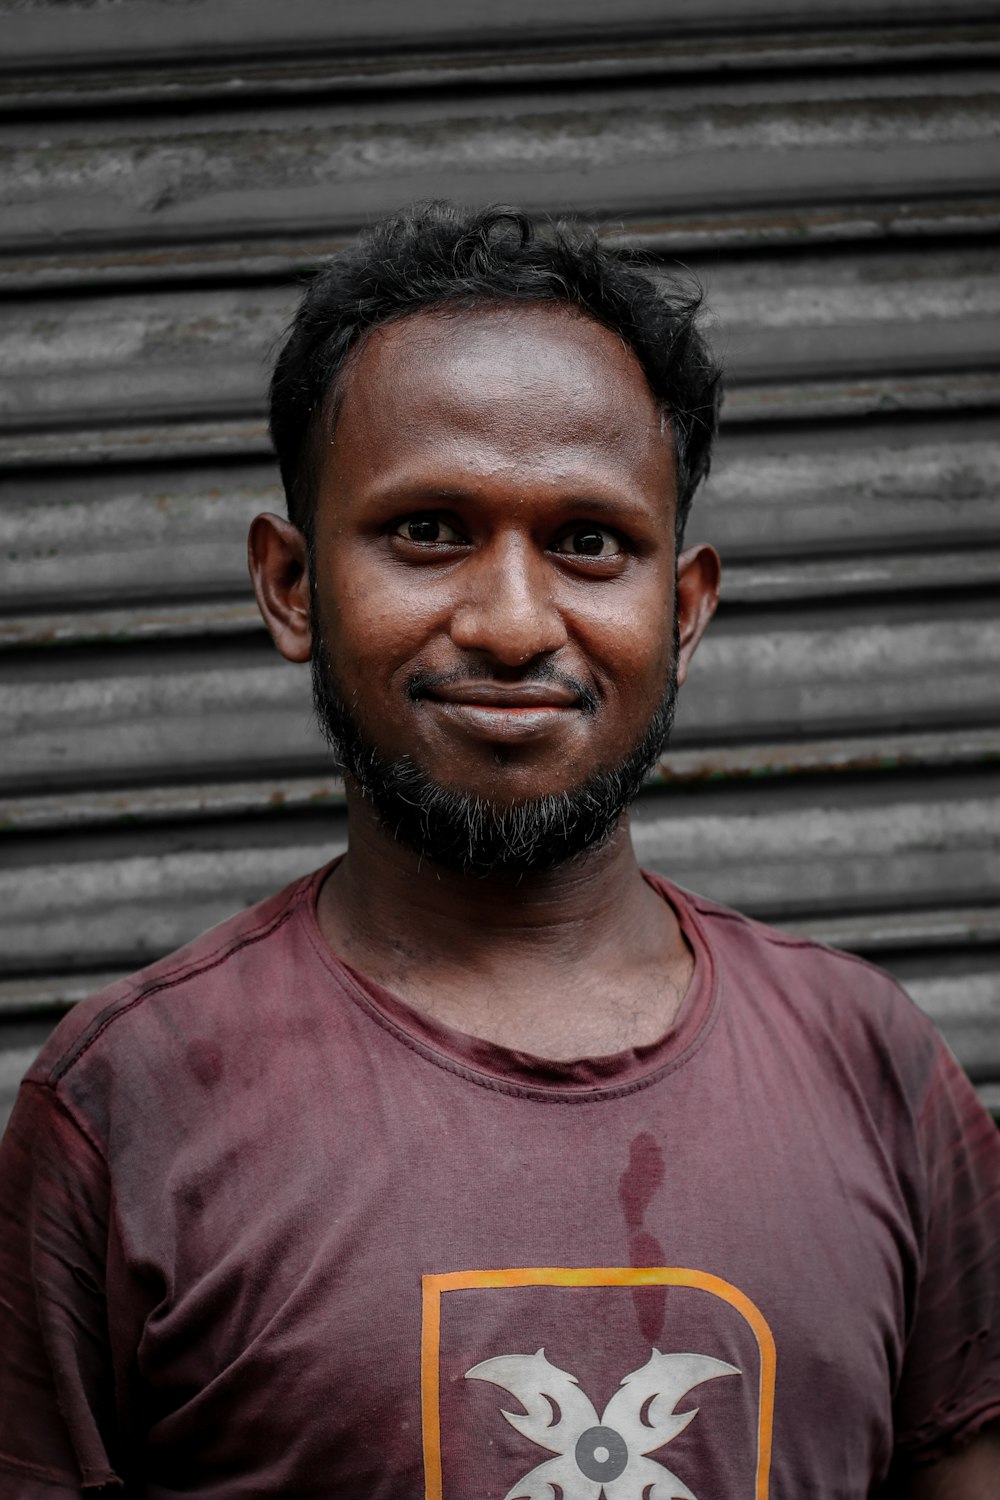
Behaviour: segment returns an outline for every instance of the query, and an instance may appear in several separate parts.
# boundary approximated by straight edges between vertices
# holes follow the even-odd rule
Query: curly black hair
[[[372,225],[312,278],[278,355],[270,387],[270,429],[286,492],[289,518],[311,539],[318,477],[316,459],[319,439],[329,440],[336,422],[340,376],[350,355],[375,328],[428,309],[511,303],[567,303],[619,335],[634,352],[672,430],[678,467],[677,534],[680,540],[694,493],[708,472],[721,394],[721,372],[696,323],[703,295],[699,286],[668,278],[603,244],[592,228],[562,224],[539,226],[520,209],[499,205],[472,211],[442,201],[408,207]]]

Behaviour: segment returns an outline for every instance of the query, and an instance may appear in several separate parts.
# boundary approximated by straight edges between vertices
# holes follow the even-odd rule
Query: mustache
[[[595,714],[599,706],[599,699],[594,689],[559,669],[551,662],[541,660],[529,665],[514,678],[506,677],[502,678],[479,665],[460,666],[445,672],[418,672],[411,675],[406,684],[407,697],[414,703],[440,689],[457,685],[473,685],[492,682],[540,683],[556,685],[573,695],[579,708],[586,714]]]

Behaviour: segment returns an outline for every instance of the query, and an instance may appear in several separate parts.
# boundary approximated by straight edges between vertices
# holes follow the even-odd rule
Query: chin
[[[489,743],[467,768],[467,779],[444,748],[411,746],[400,756],[377,747],[336,689],[332,671],[320,653],[312,659],[316,714],[344,769],[383,828],[400,843],[440,865],[480,875],[551,870],[607,845],[666,743],[672,721],[676,686],[671,676],[656,711],[633,743],[623,748],[617,760],[591,770],[581,765],[579,754],[535,744],[530,752]]]

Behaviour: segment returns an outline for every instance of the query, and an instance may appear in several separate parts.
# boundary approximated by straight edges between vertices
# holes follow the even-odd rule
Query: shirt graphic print
[[[422,1395],[426,1500],[556,1500],[705,1500],[717,1494],[767,1500],[775,1381],[775,1344],[763,1314],[738,1288],[710,1273],[674,1267],[545,1268],[445,1273],[423,1277]],[[663,1325],[660,1347],[651,1347],[640,1332],[653,1315]]]
[[[152,966],[80,1003],[62,1020],[24,1082],[0,1156],[0,1494],[66,1494],[112,1486],[155,1500],[296,1496],[296,1500],[515,1500],[563,1469],[562,1498],[629,1495],[644,1469],[656,1500],[672,1491],[710,1500],[857,1500],[883,1487],[893,1461],[928,1463],[1000,1412],[1000,1134],[932,1026],[890,978],[861,961],[772,930],[648,876],[675,912],[696,961],[693,982],[671,1032],[653,1045],[606,1057],[553,1063],[460,1034],[344,966],[325,943],[315,915],[321,870]]]

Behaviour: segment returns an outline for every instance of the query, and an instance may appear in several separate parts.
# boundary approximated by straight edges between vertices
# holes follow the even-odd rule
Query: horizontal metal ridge
[[[126,781],[257,779],[274,773],[311,775],[324,760],[324,746],[312,718],[308,669],[283,662],[262,633],[127,648],[111,647],[5,653],[0,668],[0,776],[9,789],[34,790],[41,784],[78,786]],[[875,606],[850,601],[838,608],[766,611],[721,617],[705,635],[680,698],[675,743],[678,749],[713,743],[927,732],[1000,721],[1000,621],[989,598],[945,598],[930,609],[920,600],[886,598]]]
[[[1000,372],[988,371],[866,378],[862,375],[852,381],[808,380],[792,384],[770,384],[761,382],[745,386],[728,386],[722,417],[723,423],[817,420],[889,415],[895,412],[956,412],[992,407],[1000,403]]]
[[[887,913],[987,908],[1000,882],[1000,774],[970,767],[957,782],[931,773],[906,777],[841,777],[802,786],[794,780],[657,789],[640,798],[633,811],[632,837],[641,863],[723,903],[786,926],[791,919],[842,931],[847,918],[856,936],[867,914],[872,932],[886,942]],[[198,932],[328,860],[345,846],[346,816],[335,806],[321,804],[293,816],[92,828],[85,838],[68,832],[10,842],[0,874],[0,947],[8,973],[137,966],[182,943]],[[933,942],[934,935],[914,922],[907,942],[911,948]]]
[[[112,644],[117,641],[168,640],[259,631],[264,627],[253,596],[231,600],[193,600],[184,603],[160,604],[153,602],[128,607],[87,609],[56,614],[38,613],[20,616],[0,616],[0,648],[95,643]]]
[[[38,429],[0,435],[0,468],[33,468],[74,465],[87,466],[127,462],[163,462],[189,458],[208,460],[215,458],[274,456],[263,416],[234,418],[226,417],[203,421],[147,422],[115,426],[100,422],[84,427]],[[996,380],[998,405],[1000,401],[1000,374]]]
[[[654,35],[665,30],[663,6],[655,0],[620,0],[615,11],[615,32],[610,33],[608,7],[602,0],[577,0],[570,11],[558,0],[498,0],[486,9],[475,0],[439,0],[435,6],[414,6],[403,0],[369,0],[361,7],[315,5],[315,0],[287,0],[279,7],[267,0],[198,0],[185,6],[181,22],[169,0],[132,0],[126,17],[81,3],[35,3],[28,9],[15,0],[4,0],[0,14],[8,13],[5,67],[19,71],[40,66],[81,69],[89,64],[154,65],[159,59],[178,69],[207,58],[238,65],[244,58],[286,56],[305,59],[321,54],[379,53],[450,45],[519,47],[553,39],[571,43]],[[802,7],[786,0],[672,0],[668,32],[680,43],[693,37],[804,29]],[[811,29],[941,25],[941,6],[926,0],[813,0],[808,13]],[[986,0],[964,0],[948,13],[953,25],[996,21],[995,7]]]
[[[895,771],[957,770],[1000,761],[1000,725],[913,733],[902,732],[840,738],[707,745],[666,751],[648,777],[650,785],[807,776],[891,774]],[[124,826],[176,820],[278,814],[343,804],[343,780],[331,770],[329,774],[269,777],[255,780],[91,789],[0,797],[0,833],[27,834],[119,824]]]
[[[128,970],[102,970],[0,979],[0,1018],[69,1009],[75,1004],[127,975]],[[0,1029],[0,1047],[3,1040],[3,1033]]]
[[[981,543],[964,550],[945,551],[848,554],[821,558],[808,557],[730,561],[722,585],[722,601],[744,604],[831,599],[919,591],[929,606],[935,589],[976,589],[1000,584],[1000,550]]]
[[[1000,546],[1000,447],[995,440],[996,413],[811,426],[806,423],[774,430],[762,425],[726,430],[717,448],[709,483],[699,495],[688,528],[689,541],[713,540],[723,552],[727,593],[730,567],[752,560],[793,568],[801,557],[870,556],[884,567],[895,554],[912,559],[963,548]],[[0,479],[0,594],[7,614],[94,608],[107,611],[128,600],[193,602],[200,598],[235,598],[247,588],[245,541],[250,520],[261,510],[284,512],[284,500],[275,463],[265,457],[241,464],[215,462],[209,452],[186,466],[24,471]]]
[[[35,831],[78,828],[119,823],[126,825],[203,817],[242,816],[342,804],[345,799],[342,778],[331,773],[325,776],[275,777],[267,780],[220,782],[211,784],[102,789],[6,798],[0,801],[0,832],[29,833]]]
[[[932,908],[921,906],[909,909],[856,912],[819,917],[784,917],[780,923],[783,930],[834,947],[874,957],[889,967],[897,960],[893,957],[914,950],[953,946],[960,949],[1000,943],[1000,905],[984,904],[978,905]]]
[[[979,544],[959,550],[918,553],[850,554],[824,558],[796,557],[728,561],[725,567],[721,604],[760,605],[855,598],[919,591],[929,607],[935,590],[977,589],[1000,584],[1000,548]],[[248,584],[240,597],[228,599],[192,599],[174,603],[147,602],[116,607],[87,606],[58,612],[38,611],[16,615],[0,615],[0,650],[63,645],[190,639],[264,631],[263,623]]]
[[[706,331],[725,361],[729,382],[727,418],[740,421],[867,412],[894,406],[937,409],[979,405],[994,400],[1000,371],[1000,268],[989,246],[977,243],[882,251],[881,247],[737,258],[701,267],[707,298]],[[294,311],[297,296],[290,287],[240,287],[19,302],[0,307],[0,426],[6,433],[0,461],[41,454],[75,456],[83,444],[72,435],[93,427],[97,453],[107,454],[109,443],[100,439],[112,422],[122,434],[125,450],[139,448],[151,425],[176,446],[190,426],[210,445],[224,440],[212,425],[236,422],[242,431],[262,413],[271,352]],[[690,278],[682,272],[681,287],[690,291]]]
[[[24,256],[73,249],[83,258],[125,246],[161,252],[164,244],[228,243],[261,235],[332,237],[413,198],[446,196],[475,202],[512,199],[542,212],[575,210],[602,217],[714,216],[722,203],[728,212],[763,213],[848,203],[885,203],[997,195],[995,160],[1000,114],[1000,77],[986,56],[977,67],[796,72],[715,78],[607,80],[569,85],[328,99],[147,115],[111,112],[106,118],[11,122],[4,127],[0,175],[6,253]]]
[[[929,416],[993,410],[1000,405],[1000,369],[970,372],[832,380],[811,380],[788,384],[756,383],[750,386],[728,385],[722,416],[724,429],[751,424],[879,417],[922,412]],[[0,432],[0,470],[99,465],[110,463],[161,462],[189,459],[201,462],[217,457],[240,459],[273,454],[263,417],[221,417],[208,421],[156,421],[114,426],[100,420],[92,426]]]
[[[851,28],[780,31],[728,30],[723,35],[665,36],[661,33],[632,42],[623,41],[621,28],[605,37],[577,40],[568,25],[563,40],[523,43],[513,35],[493,49],[410,49],[400,52],[314,52],[309,57],[275,51],[265,57],[208,62],[193,57],[168,67],[126,65],[108,69],[99,58],[90,66],[0,74],[0,113],[59,112],[123,106],[169,109],[179,105],[270,101],[393,90],[425,90],[582,81],[723,72],[727,78],[740,72],[828,67],[875,67],[927,64],[951,66],[1000,54],[1000,28],[983,21],[952,22],[939,16],[915,25],[873,25]]]
[[[623,216],[600,230],[603,238],[624,248],[666,256],[708,251],[815,246],[852,242],[989,235],[1000,227],[1000,197],[985,192],[976,197],[948,197],[835,202],[830,204],[788,203],[775,208],[719,209],[657,216]],[[38,245],[33,252],[8,252],[0,243],[0,295],[164,284],[275,280],[308,273],[351,241],[351,233],[328,234],[305,231],[288,237],[272,233],[237,240],[81,249],[75,246]]]
[[[922,732],[892,732],[875,735],[846,735],[841,738],[798,739],[784,742],[763,741],[743,744],[702,745],[689,749],[671,749],[663,755],[649,777],[651,783],[693,782],[852,774],[890,773],[897,770],[953,769],[1000,760],[1000,725]]]

